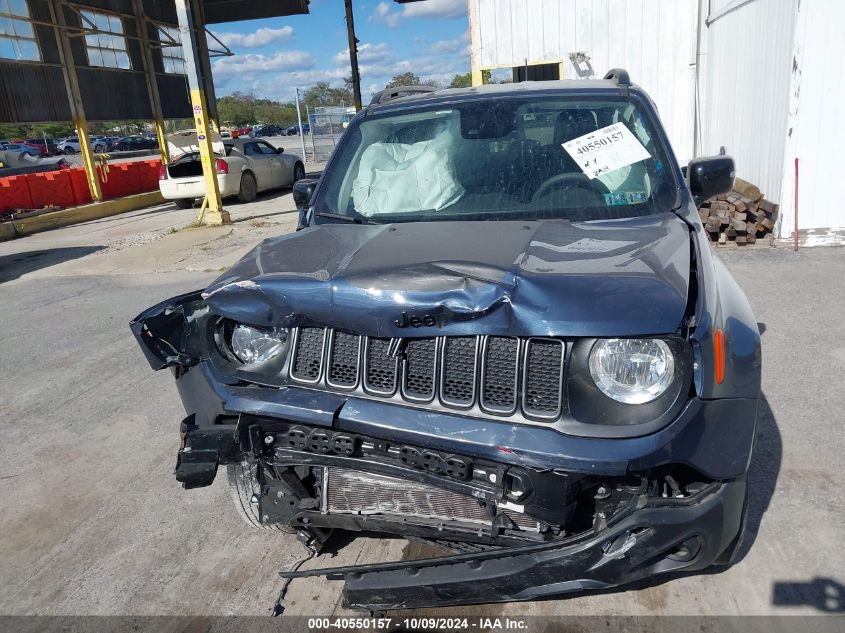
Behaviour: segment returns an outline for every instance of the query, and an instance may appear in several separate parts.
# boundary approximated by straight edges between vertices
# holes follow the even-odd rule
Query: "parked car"
[[[298,125],[294,125],[288,127],[284,133],[289,136],[294,135],[299,135],[300,129]],[[302,125],[302,130],[303,134],[310,134],[310,125],[306,123]]]
[[[39,157],[41,155],[41,151],[39,147],[27,143],[17,142],[6,142],[2,148],[4,151],[13,152],[17,152],[35,157]]]
[[[694,159],[684,178],[650,97],[617,68],[602,80],[523,83],[437,91],[398,98],[382,93],[350,123],[319,180],[301,180],[293,187],[301,232],[266,240],[207,287],[165,301],[140,314],[130,325],[153,370],[170,367],[188,416],[181,422],[175,476],[187,489],[209,485],[225,464],[237,511],[256,528],[298,530],[304,542],[318,548],[331,529],[376,531],[428,540],[453,549],[458,556],[282,573],[285,578],[316,575],[345,580],[344,603],[368,611],[522,600],[620,585],[652,576],[730,564],[742,548],[747,504],[747,471],[754,441],[761,380],[761,337],[747,298],[711,248],[695,204],[732,188],[735,164],[727,155]]]
[[[81,151],[80,143],[78,137],[68,137],[57,144],[57,151],[69,155],[75,154]],[[109,145],[104,137],[91,137],[89,142],[93,151],[97,153],[103,153],[109,150]]]
[[[114,142],[111,147],[111,151],[134,151],[139,150],[154,149],[158,147],[158,140],[136,135],[132,136],[122,137]]]
[[[264,125],[255,127],[252,132],[250,136],[255,137],[270,137],[279,136],[283,135],[283,130],[279,126],[273,125]]]
[[[36,138],[31,138],[29,139],[22,139],[14,140],[13,142],[27,145],[38,148],[40,155],[45,157],[54,155],[58,152],[56,142],[52,139]]]
[[[285,152],[283,148],[276,148],[265,141],[247,138],[228,139],[224,142],[215,135],[216,171],[221,197],[237,197],[240,202],[250,202],[262,191],[291,185],[304,177],[305,173],[301,157]],[[196,136],[192,130],[168,135],[168,144],[173,161],[161,167],[159,185],[164,199],[173,200],[179,208],[190,208],[197,198],[201,198],[206,194]]]
[[[249,136],[252,131],[253,131],[253,127],[249,126],[244,126],[234,130],[232,136],[234,137]]]

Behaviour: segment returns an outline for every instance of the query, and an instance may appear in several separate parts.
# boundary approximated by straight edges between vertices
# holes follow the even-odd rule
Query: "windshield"
[[[317,214],[332,214],[377,223],[434,220],[492,220],[561,218],[577,221],[637,217],[671,210],[676,204],[677,186],[651,119],[630,99],[609,97],[569,99],[524,96],[399,111],[360,119],[349,127],[325,176],[314,204]]]

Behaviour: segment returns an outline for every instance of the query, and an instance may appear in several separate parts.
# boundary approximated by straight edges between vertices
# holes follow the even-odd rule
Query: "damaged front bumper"
[[[609,588],[663,573],[700,570],[712,564],[728,547],[740,528],[746,488],[744,479],[721,483],[684,501],[670,500],[639,509],[623,517],[600,534],[583,536],[561,542],[525,545],[432,559],[279,573],[284,578],[322,576],[345,582],[344,599],[346,606],[370,611],[526,600],[579,591]]]

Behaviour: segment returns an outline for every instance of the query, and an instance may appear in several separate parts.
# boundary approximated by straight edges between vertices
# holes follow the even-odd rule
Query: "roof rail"
[[[605,80],[614,80],[620,89],[621,94],[624,96],[628,96],[628,90],[631,85],[629,74],[624,68],[614,68],[609,70],[604,77]]]
[[[439,89],[431,86],[417,86],[398,86],[386,89],[379,92],[374,95],[369,105],[374,105],[386,103],[401,96],[408,96],[408,94],[422,94],[434,92]]]

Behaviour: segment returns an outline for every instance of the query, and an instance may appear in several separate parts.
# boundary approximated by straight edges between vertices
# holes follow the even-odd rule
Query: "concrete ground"
[[[165,298],[203,286],[263,237],[289,232],[297,220],[289,191],[266,195],[251,205],[227,205],[236,223],[222,228],[184,229],[196,214],[166,205],[0,244],[0,432],[0,614],[169,614],[265,614],[281,586],[275,572],[292,564],[304,551],[292,536],[249,530],[233,512],[224,476],[207,488],[184,492],[173,477],[178,425],[184,413],[168,372],[151,372],[128,329],[128,321],[141,310]],[[751,473],[750,529],[753,543],[739,564],[728,570],[676,578],[631,590],[539,602],[454,609],[451,613],[502,615],[810,614],[845,611],[845,557],[842,546],[845,494],[838,484],[845,447],[845,417],[841,403],[845,382],[845,292],[845,250],[818,248],[793,252],[776,249],[737,250],[720,254],[750,297],[758,320],[765,325],[763,403]],[[304,567],[396,560],[424,554],[401,539],[346,539],[333,559],[323,556]],[[287,598],[288,613],[310,615],[341,614],[340,583],[319,579],[294,580]]]

